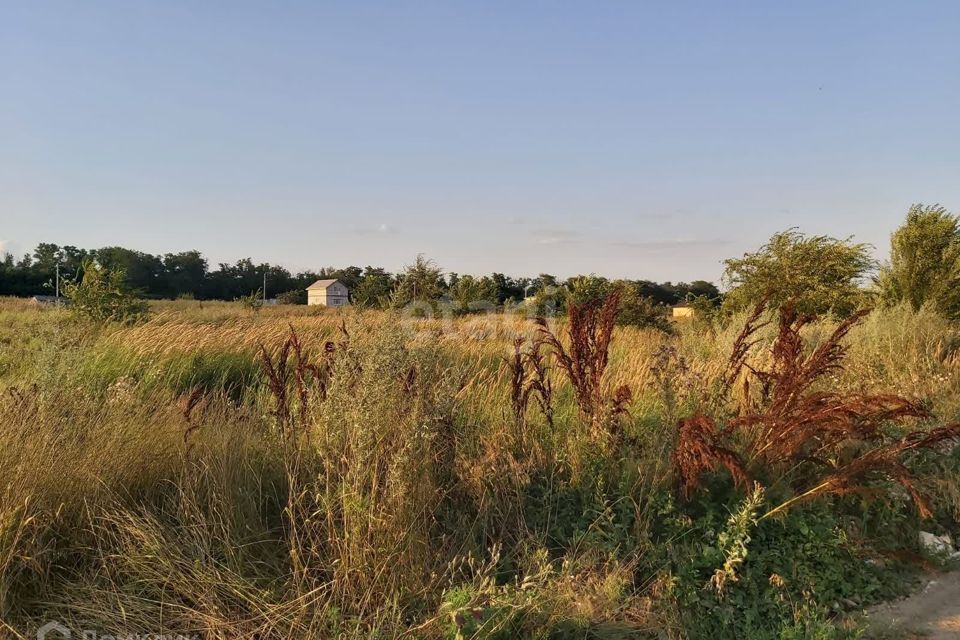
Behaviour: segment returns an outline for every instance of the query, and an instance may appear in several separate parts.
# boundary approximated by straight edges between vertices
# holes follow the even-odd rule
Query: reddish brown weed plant
[[[513,356],[505,361],[510,376],[511,404],[515,419],[518,423],[522,422],[526,412],[528,396],[525,392],[526,372],[523,348],[525,341],[524,337],[516,337],[513,344]]]
[[[534,341],[529,351],[524,351],[525,338],[517,337],[514,341],[514,351],[512,357],[506,360],[507,368],[510,376],[511,404],[516,422],[522,426],[526,418],[526,413],[531,399],[535,400],[550,427],[553,427],[553,389],[542,341]]]
[[[600,416],[604,406],[602,379],[608,363],[610,346],[622,295],[620,289],[614,289],[604,300],[581,303],[570,303],[568,307],[568,328],[569,348],[565,347],[543,318],[538,318],[539,332],[538,342],[548,345],[553,352],[561,369],[565,372],[573,387],[578,406],[584,414],[593,418]]]
[[[689,498],[694,489],[699,487],[701,476],[705,473],[722,467],[726,469],[737,484],[746,486],[748,475],[740,458],[733,450],[723,445],[723,434],[718,434],[717,426],[711,418],[701,415],[680,419],[678,426],[678,438],[673,457],[678,476],[680,490],[685,498]]]
[[[337,345],[330,341],[324,344],[324,357],[320,364],[314,364],[309,361],[298,335],[291,325],[289,337],[281,346],[275,358],[261,344],[259,358],[276,405],[274,412],[281,432],[288,435],[294,416],[291,410],[292,400],[289,393],[291,385],[296,394],[298,409],[297,417],[302,425],[306,420],[309,409],[311,383],[316,386],[321,400],[325,398]]]
[[[199,386],[194,388],[190,394],[184,399],[181,411],[183,417],[186,425],[183,435],[183,440],[187,447],[186,451],[188,455],[192,450],[193,444],[190,440],[192,435],[200,428],[200,424],[194,421],[193,416],[194,411],[205,397],[204,388]]]
[[[542,350],[543,344],[535,341],[526,356],[526,361],[529,371],[527,384],[528,396],[531,392],[546,419],[549,426],[553,428],[554,422],[553,395],[553,388],[546,356]]]
[[[721,431],[708,416],[699,415],[681,421],[674,460],[683,493],[689,494],[705,471],[725,467],[737,481],[745,481],[747,468],[755,473],[773,473],[790,481],[798,495],[777,509],[824,494],[839,494],[862,491],[867,480],[881,475],[900,483],[911,494],[922,516],[930,515],[927,503],[916,489],[912,476],[902,460],[905,453],[922,449],[932,449],[942,443],[960,438],[960,424],[902,434],[909,420],[933,418],[926,408],[897,394],[842,393],[824,388],[822,378],[841,369],[849,346],[843,342],[853,328],[870,312],[863,309],[841,322],[823,342],[810,350],[800,332],[816,318],[798,313],[790,304],[779,310],[778,331],[770,350],[772,364],[765,370],[748,364],[749,353],[759,341],[755,336],[767,304],[761,303],[750,317],[733,350],[723,385],[729,389],[743,374],[744,402],[737,416],[729,420]],[[733,442],[739,443],[741,451],[733,461]],[[749,388],[751,380],[759,384],[759,390]]]

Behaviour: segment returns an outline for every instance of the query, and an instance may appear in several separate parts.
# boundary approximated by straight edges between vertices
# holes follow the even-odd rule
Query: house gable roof
[[[325,290],[334,284],[340,282],[336,279],[322,279],[318,280],[308,287],[307,286],[307,290]]]

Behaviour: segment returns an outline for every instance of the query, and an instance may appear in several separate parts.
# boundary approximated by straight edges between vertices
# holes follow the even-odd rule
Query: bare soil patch
[[[868,613],[870,624],[868,638],[880,639],[885,638],[922,638],[926,640],[943,640],[960,639],[960,570],[948,573],[932,574],[928,576],[922,589],[909,597],[872,608]]]

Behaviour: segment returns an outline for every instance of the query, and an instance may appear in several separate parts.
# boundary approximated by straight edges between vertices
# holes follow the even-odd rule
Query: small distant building
[[[695,314],[695,309],[688,302],[682,302],[672,307],[672,317],[676,319],[694,318]]]
[[[307,304],[313,306],[318,306],[337,307],[349,305],[349,291],[347,287],[337,279],[326,279],[324,280],[318,280],[307,288]]]

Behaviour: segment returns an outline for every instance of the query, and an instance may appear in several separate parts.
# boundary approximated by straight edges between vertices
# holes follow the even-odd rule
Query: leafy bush
[[[258,289],[248,295],[240,297],[239,301],[243,307],[254,313],[260,312],[264,304],[262,290]]]
[[[634,284],[624,284],[620,310],[617,319],[617,324],[645,328],[652,328],[668,333],[673,331],[667,315],[669,311],[668,307],[658,304],[648,297],[642,295],[638,292],[639,287]]]
[[[98,322],[116,321],[121,322],[132,322],[143,318],[147,312],[147,304],[140,300],[126,287],[123,272],[116,269],[108,269],[93,261],[88,261],[83,265],[82,279],[75,283],[68,283],[65,287],[65,294],[71,300],[73,311],[79,315]]]
[[[657,535],[665,543],[655,548],[670,569],[661,579],[668,598],[674,601],[685,637],[692,639],[731,640],[781,638],[833,638],[854,637],[852,633],[827,621],[843,612],[901,594],[910,584],[899,567],[869,562],[848,538],[840,522],[826,501],[790,511],[781,519],[758,522],[753,511],[744,512],[744,503],[732,505],[734,516],[727,516],[719,497],[723,494],[717,486],[710,500],[700,500],[681,510],[668,498],[663,499]],[[736,500],[735,495],[728,494],[728,500]]]
[[[775,309],[790,301],[801,313],[819,315],[832,313],[842,317],[850,314],[866,301],[860,282],[874,266],[867,246],[824,236],[806,236],[793,229],[776,234],[758,251],[725,261],[726,269],[724,279],[730,288],[723,305],[729,311],[751,308],[763,300],[768,300]]]
[[[298,289],[295,290],[284,292],[276,296],[278,303],[286,305],[305,305],[307,302],[307,294],[306,290]]]

